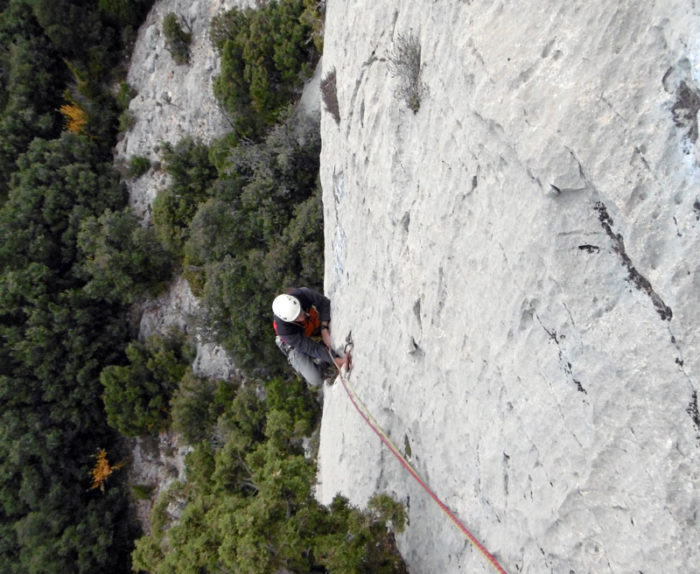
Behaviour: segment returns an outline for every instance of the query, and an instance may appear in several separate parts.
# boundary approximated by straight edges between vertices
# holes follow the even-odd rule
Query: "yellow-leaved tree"
[[[66,120],[66,128],[71,132],[75,134],[82,134],[87,121],[87,114],[78,104],[74,103],[62,105],[59,109]]]
[[[90,490],[99,488],[103,493],[105,489],[105,483],[107,479],[114,471],[119,469],[124,465],[124,461],[114,465],[110,465],[105,449],[100,449],[95,457],[97,459],[96,463],[91,472],[93,480]]]

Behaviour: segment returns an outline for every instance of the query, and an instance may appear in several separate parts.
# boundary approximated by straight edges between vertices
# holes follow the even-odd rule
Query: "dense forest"
[[[84,223],[109,211],[122,212],[127,200],[125,189],[112,165],[112,149],[117,132],[119,107],[108,86],[117,79],[113,75],[151,2],[38,0],[34,1],[9,0],[1,3],[0,30],[0,202],[0,501],[0,568],[4,572],[128,572],[135,529],[129,517],[129,494],[126,485],[116,481],[103,493],[99,488],[91,489],[91,471],[102,448],[113,461],[124,456],[117,432],[107,425],[99,376],[106,364],[120,362],[130,335],[123,303],[88,287],[91,275],[88,264],[90,256],[78,244]],[[148,287],[134,284],[135,291]]]
[[[401,506],[382,495],[363,513],[338,498],[330,510],[315,503],[312,493],[314,462],[302,449],[303,438],[311,435],[320,415],[316,397],[286,370],[270,334],[269,303],[278,289],[299,284],[321,288],[323,264],[323,219],[318,174],[319,126],[294,110],[293,104],[321,52],[322,2],[294,0],[262,3],[258,10],[233,10],[215,19],[210,36],[223,61],[214,92],[233,123],[232,133],[209,146],[190,139],[163,145],[161,166],[171,182],[156,198],[153,225],[144,225],[128,209],[124,177],[138,177],[149,166],[136,157],[124,174],[114,168],[112,152],[120,131],[128,127],[128,103],[134,93],[126,83],[125,59],[153,0],[0,0],[0,466],[0,571],[10,573],[87,572],[271,572],[283,566],[294,571],[403,572],[389,528],[400,529],[404,520]],[[130,311],[134,303],[158,294],[176,273],[183,273],[202,302],[201,327],[216,337],[246,374],[232,381],[209,381],[191,373],[192,345],[181,332],[139,341]],[[187,460],[187,483],[173,486],[155,505],[150,534],[143,538],[131,514],[130,500],[148,493],[148,486],[126,484],[127,438],[156,433],[172,428],[195,448]],[[170,14],[163,27],[177,65],[187,65],[188,34]],[[175,499],[186,508],[178,520],[169,519],[165,508]]]

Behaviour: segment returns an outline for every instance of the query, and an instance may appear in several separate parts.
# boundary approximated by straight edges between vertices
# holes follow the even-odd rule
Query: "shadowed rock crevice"
[[[691,400],[687,408],[687,411],[696,427],[698,431],[698,439],[700,439],[700,412],[698,408],[698,400],[697,391],[693,391],[691,396]]]
[[[626,251],[622,235],[614,232],[613,227],[614,223],[605,205],[601,202],[597,202],[594,209],[598,212],[600,223],[604,230],[611,240],[613,249],[618,255],[622,264],[626,269],[628,273],[628,280],[638,289],[648,295],[661,319],[669,322],[673,316],[672,310],[654,290],[649,280],[638,271]]]
[[[698,138],[699,132],[697,115],[700,110],[700,92],[693,86],[683,81],[679,85],[676,95],[677,100],[672,109],[674,121],[677,127],[687,130],[687,137],[692,143],[696,143]]]

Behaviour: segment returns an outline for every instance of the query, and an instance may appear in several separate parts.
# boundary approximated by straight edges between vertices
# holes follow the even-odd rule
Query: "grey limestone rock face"
[[[326,290],[333,302],[333,330],[337,339],[352,329],[355,346],[351,383],[370,411],[433,489],[510,572],[688,572],[700,565],[700,422],[697,393],[700,386],[700,154],[697,129],[700,98],[700,9],[691,1],[627,3],[514,3],[448,0],[376,2],[328,2],[322,76],[335,70],[340,123],[327,112],[322,115],[322,155],[326,240]],[[397,541],[413,572],[489,572],[493,570],[395,460],[355,412],[341,385],[325,388],[317,496],[326,503],[339,491],[361,506],[376,492],[387,491],[408,504],[409,526]],[[416,114],[398,96],[390,62],[397,42],[408,33],[420,42],[422,97]]]

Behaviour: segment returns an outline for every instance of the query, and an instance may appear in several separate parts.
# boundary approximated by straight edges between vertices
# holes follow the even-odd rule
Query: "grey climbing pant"
[[[321,386],[323,382],[322,373],[322,366],[318,365],[308,356],[296,350],[291,348],[282,341],[280,337],[276,337],[276,344],[287,357],[288,362],[292,367],[310,386],[315,387]]]

